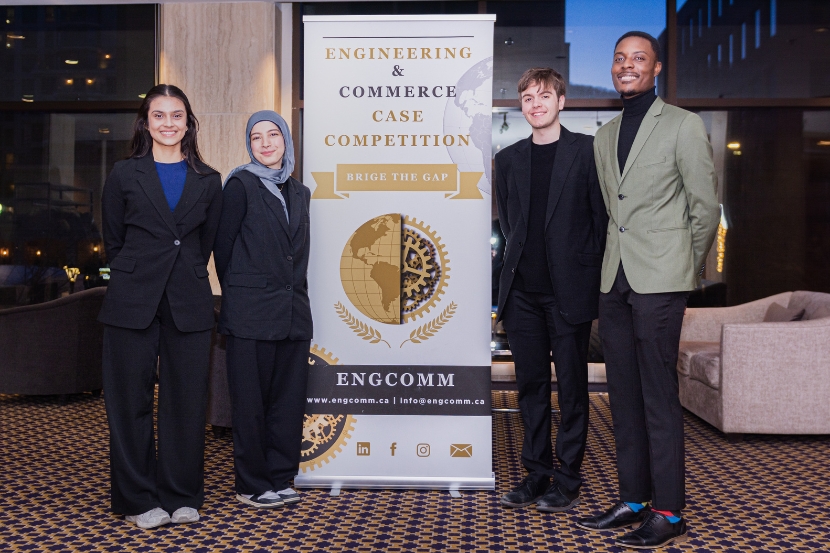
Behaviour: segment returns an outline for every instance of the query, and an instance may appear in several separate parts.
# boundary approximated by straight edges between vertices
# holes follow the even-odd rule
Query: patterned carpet
[[[0,474],[0,551],[210,552],[301,551],[409,552],[422,551],[622,551],[612,546],[613,534],[593,534],[575,528],[571,521],[577,516],[603,509],[615,499],[614,449],[607,395],[593,393],[590,432],[584,470],[583,502],[574,512],[560,515],[541,514],[533,509],[506,510],[499,506],[498,497],[522,478],[518,454],[523,432],[518,414],[494,414],[494,460],[498,492],[463,493],[461,499],[452,499],[447,492],[411,491],[344,491],[336,498],[323,491],[304,491],[301,504],[273,511],[247,509],[233,498],[231,440],[207,434],[206,499],[200,523],[168,526],[150,531],[139,530],[108,511],[108,441],[103,399],[77,395],[64,406],[55,398],[0,397],[0,439],[3,447]],[[728,443],[719,432],[692,415],[686,414],[689,541],[663,551],[726,552],[830,552],[830,524],[827,513],[830,502],[830,437],[751,436],[739,443]],[[494,407],[516,407],[516,392],[493,391]]]

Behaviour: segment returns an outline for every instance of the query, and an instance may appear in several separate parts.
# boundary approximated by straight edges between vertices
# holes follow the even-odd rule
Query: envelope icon
[[[472,457],[472,444],[450,444],[450,453],[451,457],[463,458],[467,458]]]

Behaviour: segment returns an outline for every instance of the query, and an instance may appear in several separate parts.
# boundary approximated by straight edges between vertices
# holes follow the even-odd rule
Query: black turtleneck
[[[512,288],[526,292],[549,294],[554,294],[548,263],[545,233],[547,208],[553,168],[557,151],[558,141],[542,145],[531,143],[531,182],[529,214],[527,224],[527,237],[517,266]]]
[[[655,89],[650,90],[630,98],[622,98],[624,109],[620,128],[617,153],[619,167],[621,173],[624,171],[626,162],[632,146],[640,126],[647,112],[657,97]]]

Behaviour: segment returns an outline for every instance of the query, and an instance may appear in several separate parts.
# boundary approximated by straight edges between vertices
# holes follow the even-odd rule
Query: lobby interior
[[[685,421],[689,540],[664,551],[830,551],[826,485],[830,476],[830,260],[830,4],[822,0],[629,0],[318,2],[294,3],[172,0],[158,4],[75,0],[38,4],[21,1],[2,6],[4,86],[0,94],[0,406],[3,461],[0,478],[0,550],[31,551],[611,551],[609,536],[580,531],[572,521],[617,500],[614,441],[601,344],[594,334],[589,353],[591,412],[581,503],[574,514],[548,515],[530,509],[504,510],[497,500],[524,476],[519,456],[523,435],[509,343],[500,325],[492,324],[493,492],[463,492],[459,498],[431,490],[308,490],[301,504],[267,513],[246,508],[234,500],[230,423],[221,419],[221,393],[214,390],[206,431],[206,501],[200,523],[142,532],[109,512],[108,432],[100,381],[101,329],[95,318],[110,275],[101,232],[101,191],[114,163],[128,154],[133,120],[143,94],[156,83],[174,83],[186,92],[200,123],[200,147],[205,160],[224,175],[248,158],[240,137],[251,112],[273,108],[288,121],[297,146],[295,176],[302,176],[304,15],[436,14],[495,13],[492,154],[529,135],[514,85],[527,66],[555,67],[567,80],[566,106],[560,120],[569,130],[591,135],[620,112],[622,103],[610,84],[610,55],[617,37],[634,27],[658,37],[664,57],[656,92],[666,101],[701,115],[713,148],[722,221],[699,289],[692,293],[684,324],[678,370]],[[492,244],[494,299],[504,246],[494,207]],[[799,321],[764,322],[775,303],[802,313]],[[216,336],[211,370],[220,370],[223,342]],[[219,305],[221,290],[211,264],[211,284]]]

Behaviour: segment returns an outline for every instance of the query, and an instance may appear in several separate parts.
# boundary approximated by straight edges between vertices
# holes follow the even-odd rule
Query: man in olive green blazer
[[[612,79],[623,100],[624,112],[597,131],[594,146],[598,175],[609,219],[602,270],[599,321],[615,437],[620,494],[618,502],[602,514],[577,520],[580,527],[592,530],[607,530],[640,524],[637,529],[617,538],[616,546],[655,549],[686,538],[688,529],[680,511],[685,507],[683,413],[678,397],[677,360],[681,327],[688,294],[697,285],[718,226],[719,212],[711,147],[702,121],[698,115],[665,103],[654,93],[654,80],[661,70],[658,41],[646,33],[625,33],[615,46]]]
[[[698,286],[704,263],[718,228],[719,214],[712,151],[703,122],[698,115],[669,104],[657,96],[646,113],[634,140],[625,168],[621,171],[617,162],[617,151],[622,113],[597,131],[594,147],[601,188],[610,219],[602,269],[601,292],[610,292],[616,278],[618,266],[622,263],[628,280],[634,290],[641,294],[688,291]]]

